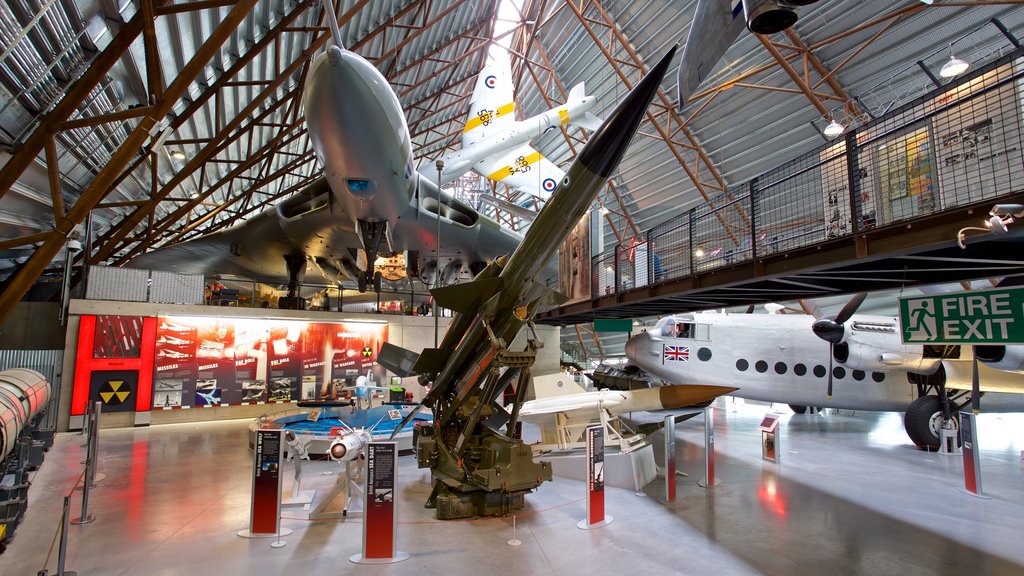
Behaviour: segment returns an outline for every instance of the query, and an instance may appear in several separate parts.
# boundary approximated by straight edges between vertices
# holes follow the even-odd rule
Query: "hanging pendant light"
[[[842,134],[845,130],[845,126],[837,121],[834,117],[831,121],[824,129],[823,134],[827,137],[831,139],[837,137]]]
[[[970,63],[955,56],[952,50],[952,44],[950,44],[950,59],[942,67],[940,71],[940,76],[944,78],[952,78],[963,74],[970,67]]]

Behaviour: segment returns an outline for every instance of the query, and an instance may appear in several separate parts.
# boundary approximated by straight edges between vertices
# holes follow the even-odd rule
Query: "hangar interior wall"
[[[335,395],[335,386],[352,385],[349,381],[371,369],[377,384],[390,385],[392,375],[375,363],[376,351],[366,342],[341,344],[336,338],[359,337],[349,333],[369,329],[384,334],[387,342],[418,352],[434,344],[434,321],[433,317],[276,310],[255,318],[253,309],[128,302],[72,300],[65,341],[64,373],[70,375],[60,393],[59,430],[80,429],[85,405],[99,399],[104,405],[103,427],[112,427],[253,417],[287,408],[298,399],[320,397],[328,390]],[[543,374],[559,370],[559,328],[542,325],[537,331],[546,345],[539,351],[534,373]],[[252,324],[269,324],[270,339],[265,335],[259,345],[262,376],[247,373],[249,361],[254,371],[256,360],[235,356],[245,337],[242,333]],[[417,401],[425,393],[414,377],[403,379],[402,385]],[[301,341],[285,334],[297,326],[306,331]],[[513,349],[525,348],[527,329],[513,342]],[[439,333],[442,337],[450,319],[439,318]],[[279,371],[292,361],[293,372]],[[232,348],[230,359],[218,349]],[[180,372],[191,362],[191,372]],[[380,349],[376,339],[371,346]]]

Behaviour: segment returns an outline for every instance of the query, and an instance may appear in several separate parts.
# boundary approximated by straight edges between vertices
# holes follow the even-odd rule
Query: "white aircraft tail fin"
[[[490,59],[478,76],[471,102],[462,140],[462,147],[466,148],[510,126],[515,122],[514,91],[511,75],[511,64],[507,55],[502,55],[495,58]]]
[[[580,100],[585,97],[585,82],[580,82],[571,88],[568,97],[568,102],[571,103]]]
[[[541,399],[587,392],[580,385],[573,381],[569,375],[563,372],[556,373],[542,376],[534,376],[532,385],[535,399]]]
[[[578,118],[574,116],[569,121],[574,124],[592,132],[596,131],[604,121],[587,110],[583,116]],[[579,101],[586,97],[585,83],[581,82],[572,87],[568,95],[567,102],[570,105]]]
[[[603,120],[588,111],[584,114],[583,118],[577,119],[574,118],[569,121],[589,131],[594,132],[600,127],[603,122]]]

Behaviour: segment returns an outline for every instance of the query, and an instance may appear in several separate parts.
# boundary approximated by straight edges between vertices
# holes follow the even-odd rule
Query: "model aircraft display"
[[[325,173],[324,178],[260,214],[233,227],[146,253],[133,259],[127,266],[187,273],[221,273],[289,283],[289,296],[281,302],[283,308],[303,307],[296,289],[308,267],[332,282],[353,281],[362,292],[371,284],[379,291],[382,278],[374,269],[379,257],[397,258],[402,261],[391,281],[419,278],[432,285],[437,267],[442,268],[442,283],[448,283],[465,268],[478,273],[490,260],[513,251],[523,238],[438,189],[432,180],[415,171],[410,134],[398,97],[382,74],[368,61],[345,48],[334,20],[333,41],[311,64],[304,92],[305,119],[316,156]],[[441,252],[436,253],[440,218]]]
[[[663,317],[652,330],[635,335],[626,343],[625,352],[632,364],[673,384],[738,385],[735,397],[788,404],[799,414],[808,406],[858,410],[905,411],[904,425],[909,438],[921,448],[938,448],[943,425],[956,420],[952,413],[968,405],[972,382],[972,347],[902,345],[897,317],[854,314],[863,297],[855,297],[834,317],[826,318],[800,314],[739,314],[700,312]],[[980,386],[986,411],[1024,412],[1024,376],[1007,371],[1021,355],[1018,351],[1006,355],[1005,346],[1002,355],[979,356]],[[947,396],[949,405],[946,409],[939,399]]]
[[[618,165],[639,126],[677,49],[672,48],[626,96],[583,148],[513,254],[490,263],[472,282],[432,289],[432,294],[439,304],[456,312],[439,347],[417,354],[385,343],[378,356],[378,362],[401,376],[420,374],[420,382],[431,386],[422,404],[431,408],[435,416],[434,425],[422,425],[417,445],[418,465],[431,468],[433,488],[426,505],[436,507],[438,519],[509,513],[523,507],[523,496],[551,477],[550,466],[533,461],[531,448],[513,435],[537,349],[544,344],[537,341],[531,322],[538,311],[566,301],[564,296],[544,285],[539,273],[591,204]],[[495,401],[514,378],[518,378],[511,416]],[[526,323],[534,334],[525,351],[512,351],[507,348]],[[507,423],[504,433],[498,429]]]
[[[687,100],[706,77],[710,74],[729,48],[739,36],[744,27],[756,34],[775,34],[790,27],[798,21],[797,7],[813,4],[816,0],[725,0],[698,0],[688,36],[683,51],[677,77],[677,98],[679,109],[684,108]]]
[[[629,452],[645,443],[646,437],[643,433],[631,433],[617,419],[628,412],[666,410],[703,405],[720,396],[735,391],[735,386],[682,386],[670,385],[632,390],[610,390],[586,391],[564,373],[533,377],[535,399],[524,402],[519,410],[521,420],[540,426],[541,442],[532,446],[535,453],[585,448],[585,431],[590,425],[601,424],[605,432],[605,446],[618,446],[621,452]]]
[[[585,84],[579,83],[570,90],[566,103],[522,121],[515,121],[514,87],[511,76],[511,63],[506,56],[491,58],[479,75],[474,90],[461,142],[461,149],[442,157],[441,185],[447,184],[471,169],[482,176],[528,194],[546,200],[565,176],[561,170],[528,143],[532,139],[568,123],[572,123],[594,132],[602,122],[589,111],[597,104],[595,97],[585,95]],[[434,181],[438,178],[427,170],[424,175]]]

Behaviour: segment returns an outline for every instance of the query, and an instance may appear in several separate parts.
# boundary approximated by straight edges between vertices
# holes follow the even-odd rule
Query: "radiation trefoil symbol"
[[[123,404],[129,397],[131,393],[130,387],[122,380],[109,380],[100,386],[98,394],[102,402],[108,406],[117,406]]]

